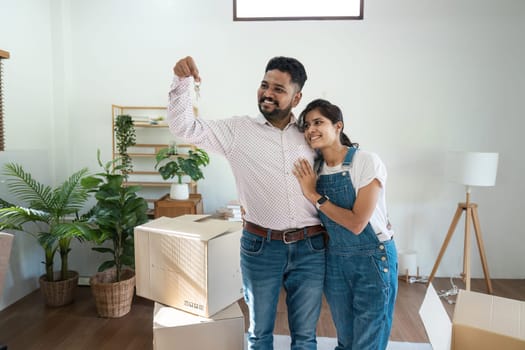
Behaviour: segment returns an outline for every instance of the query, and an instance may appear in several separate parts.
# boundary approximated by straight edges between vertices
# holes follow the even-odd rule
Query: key
[[[200,82],[194,82],[194,88],[196,100],[198,100],[200,97]]]

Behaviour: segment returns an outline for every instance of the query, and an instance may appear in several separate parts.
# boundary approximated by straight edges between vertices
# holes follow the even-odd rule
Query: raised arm
[[[228,121],[210,121],[200,117],[196,118],[194,114],[192,98],[190,93],[193,81],[201,81],[198,69],[193,58],[188,56],[179,60],[173,68],[174,75],[171,87],[169,93],[169,103],[167,109],[167,119],[170,132],[178,138],[211,152],[225,154],[231,145],[234,134],[234,129]]]

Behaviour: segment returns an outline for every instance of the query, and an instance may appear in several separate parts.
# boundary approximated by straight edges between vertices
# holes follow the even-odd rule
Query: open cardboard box
[[[241,223],[210,218],[208,215],[186,215],[172,218],[162,217],[151,221],[135,228],[135,255],[136,291],[138,295],[181,310],[205,317],[209,317],[242,298],[242,284],[240,270],[240,239],[242,227]]]
[[[219,312],[210,318],[206,318],[187,313],[155,302],[154,308],[153,323],[153,350],[169,350],[173,349],[196,350],[210,349],[219,350],[243,350],[244,344],[244,317],[237,302]]]
[[[440,299],[432,285],[429,285],[426,295],[419,312],[425,327],[428,336],[434,350],[492,350],[496,349],[507,350],[525,350],[525,302],[464,290],[460,290],[457,298],[452,322],[450,320]]]

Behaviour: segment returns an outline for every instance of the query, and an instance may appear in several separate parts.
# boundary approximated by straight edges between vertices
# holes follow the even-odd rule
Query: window
[[[3,60],[9,58],[9,52],[4,51],[0,49],[0,151],[4,151],[5,149],[5,141],[4,137],[5,135],[4,130],[3,105],[3,87],[2,72],[3,74],[2,68]]]
[[[263,1],[259,0],[233,0],[233,17],[234,21],[253,21],[286,20],[358,20],[363,19],[363,0],[267,0]]]

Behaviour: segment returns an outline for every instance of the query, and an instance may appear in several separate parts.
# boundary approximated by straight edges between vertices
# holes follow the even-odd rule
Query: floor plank
[[[51,308],[44,305],[42,296],[38,290],[32,293],[0,312],[0,344],[7,344],[10,350],[26,350],[49,349],[59,350],[80,349],[113,349],[148,350],[152,349],[153,336],[152,332],[153,302],[140,297],[135,297],[131,312],[122,318],[114,319],[105,319],[97,316],[94,300],[89,287],[78,287],[74,303],[60,308]],[[426,290],[426,285],[418,283],[410,284],[400,280],[391,340],[413,342],[427,342],[428,340],[418,312]],[[525,300],[525,280],[494,279],[492,282],[495,295],[521,300]],[[318,330],[318,336],[335,337],[335,332],[328,306],[324,300]],[[289,334],[286,314],[285,295],[282,291],[279,303],[275,330],[275,334]],[[451,280],[446,278],[438,278],[433,282],[437,291],[451,289]],[[484,280],[476,280],[472,281],[472,291],[485,292]],[[450,317],[453,312],[454,305],[443,302]],[[464,288],[464,284],[458,280],[453,280],[459,288]],[[241,300],[239,304],[247,316],[247,309]]]

